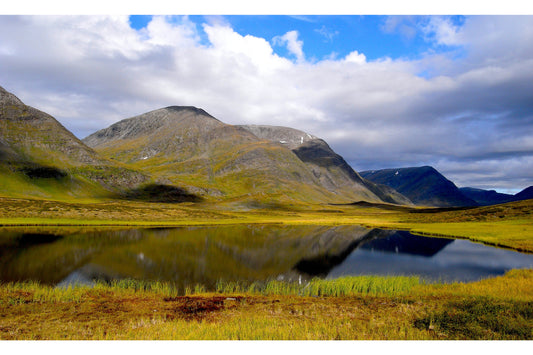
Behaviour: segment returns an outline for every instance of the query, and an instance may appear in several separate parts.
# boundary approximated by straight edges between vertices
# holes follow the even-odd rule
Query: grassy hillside
[[[0,178],[2,182],[0,189],[0,194],[17,197],[30,196],[51,199],[93,198],[106,197],[110,193],[137,186],[149,180],[146,175],[100,156],[93,150],[84,144],[50,115],[24,104],[12,94],[0,87]]]
[[[354,182],[346,175],[332,167],[328,177],[311,167],[296,154],[281,143],[260,138],[243,127],[224,124],[204,111],[196,108],[171,106],[124,120],[84,138],[84,142],[106,157],[126,164],[149,174],[160,180],[178,185],[211,201],[240,201],[251,206],[255,204],[302,202],[347,202],[357,200],[381,202],[381,198],[360,181]],[[336,183],[326,183],[333,174],[337,174]]]
[[[374,195],[383,202],[410,205],[411,201],[393,189],[385,185],[379,185],[363,178],[349,166],[343,158],[332,150],[330,146],[323,140],[319,138],[302,131],[287,127],[262,125],[246,125],[241,126],[258,137],[288,148],[304,163],[317,179],[322,187],[339,195],[348,196],[354,201],[360,200],[375,201]],[[354,192],[358,192],[359,196],[353,196]]]

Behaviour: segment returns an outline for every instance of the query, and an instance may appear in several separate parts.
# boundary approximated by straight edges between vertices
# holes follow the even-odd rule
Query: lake
[[[358,226],[294,226],[272,225],[236,225],[230,226],[119,229],[115,228],[80,228],[68,227],[46,228],[0,228],[0,281],[36,280],[49,285],[90,284],[95,280],[134,279],[165,281],[181,287],[203,284],[209,289],[214,288],[218,280],[228,281],[307,280],[314,277],[333,278],[349,275],[418,275],[429,281],[472,281],[503,274],[512,268],[533,268],[533,255],[491,247],[463,240],[423,237],[403,231],[368,229]]]

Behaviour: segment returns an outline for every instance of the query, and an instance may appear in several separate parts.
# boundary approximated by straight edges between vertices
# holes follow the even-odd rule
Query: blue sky
[[[215,8],[206,15],[182,15],[201,12],[168,12],[155,16],[108,15],[54,16],[0,16],[0,85],[27,104],[49,113],[80,138],[128,117],[171,105],[186,105],[200,107],[227,124],[267,124],[293,127],[322,138],[357,171],[431,165],[458,185],[510,192],[516,192],[533,184],[533,16],[362,15],[285,15],[226,15]]]
[[[199,31],[205,37],[201,27],[201,23],[222,22],[229,24],[235,31],[244,36],[249,35],[263,38],[272,42],[273,38],[294,30],[298,31],[299,37],[305,44],[303,49],[307,57],[312,60],[320,60],[331,57],[336,58],[343,57],[355,50],[364,54],[368,60],[375,60],[386,57],[394,59],[402,58],[413,59],[419,58],[430,51],[435,54],[449,51],[454,48],[433,43],[432,39],[418,29],[427,20],[427,16],[409,16],[399,20],[397,26],[390,28],[391,16],[367,15],[350,16],[346,15],[304,15],[300,16],[264,15],[258,15],[244,16],[240,15],[218,16],[205,16],[193,15],[188,18],[196,24]],[[152,15],[131,15],[130,20],[132,28],[139,30],[147,26],[151,19]],[[274,53],[291,59],[291,55],[284,46],[273,45]],[[465,16],[447,16],[454,25],[460,26],[464,22]],[[175,17],[179,23],[181,17]]]

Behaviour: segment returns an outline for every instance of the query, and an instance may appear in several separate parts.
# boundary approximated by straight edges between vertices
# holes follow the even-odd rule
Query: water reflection
[[[359,226],[296,226],[255,225],[247,226],[129,229],[123,230],[111,229],[90,231],[59,229],[50,232],[13,229],[0,230],[0,277],[2,281],[12,281],[34,279],[48,284],[91,283],[96,279],[108,280],[126,278],[169,281],[183,287],[199,283],[213,288],[218,280],[235,281],[250,281],[276,279],[291,280],[363,274],[416,274],[433,279],[466,281],[501,274],[512,268],[533,267],[533,256],[462,241],[414,236],[407,232],[379,230],[369,230]]]
[[[495,248],[471,242],[466,240],[435,238],[429,238],[413,235],[404,231],[387,231],[389,235],[370,240],[352,253],[340,264],[329,272],[327,278],[334,278],[347,275],[366,275],[370,274],[389,275],[418,275],[425,279],[446,282],[451,282],[455,281],[466,282],[503,274],[508,270],[516,268],[533,268],[533,255]]]
[[[356,249],[375,251],[386,253],[406,254],[430,257],[436,254],[453,241],[452,239],[434,238],[430,238],[413,235],[409,232],[401,231],[384,230],[374,229],[367,233],[363,238],[353,242],[344,250],[338,254],[332,254],[328,253],[311,258],[304,258],[295,265],[294,269],[299,272],[304,273],[310,276],[315,276],[326,277],[336,267],[344,263],[346,259]],[[376,273],[383,274],[383,270]]]

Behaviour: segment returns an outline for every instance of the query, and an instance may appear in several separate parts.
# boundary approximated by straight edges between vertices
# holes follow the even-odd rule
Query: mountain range
[[[314,137],[310,147],[306,145],[292,149],[278,139],[268,139],[255,135],[250,127],[225,124],[201,109],[189,106],[172,106],[156,110],[118,122],[85,138],[81,141],[50,115],[26,105],[14,95],[0,87],[0,140],[1,194],[14,197],[34,197],[54,199],[89,198],[122,198],[164,202],[198,201],[202,200],[221,201],[241,201],[255,207],[274,203],[299,202],[348,202],[356,200],[402,204],[411,202],[389,187],[376,184],[363,179],[323,141]],[[276,134],[295,133],[293,129],[277,127]],[[303,137],[311,136],[303,132],[297,132]]]
[[[447,179],[435,169],[429,166],[414,167],[365,171],[361,172],[361,176],[374,182],[387,185],[393,188],[410,199],[414,203],[418,205],[445,207],[455,207],[474,206],[479,205],[475,201],[463,195],[454,183]]]
[[[486,190],[468,187],[459,188],[462,194],[475,201],[482,206],[498,204],[529,199],[533,199],[533,185],[521,191],[514,195],[510,194],[499,193],[494,190]]]
[[[322,140],[301,131],[284,127],[258,126],[241,126],[225,124],[203,110],[195,107],[170,106],[120,121],[85,138],[83,142],[107,158],[124,163],[167,183],[183,186],[188,190],[207,199],[217,199],[246,201],[251,205],[267,201],[280,203],[293,201],[312,202],[347,202],[357,200],[402,204],[411,203],[391,188],[370,182],[362,178]]]
[[[191,106],[170,106],[125,119],[98,131],[81,140],[76,137],[50,115],[25,104],[13,94],[0,87],[0,195],[6,196],[69,200],[73,198],[81,199],[124,199],[163,202],[203,201],[236,203],[242,207],[252,208],[269,207],[291,203],[351,203],[361,201],[378,204],[417,205],[443,207],[484,205],[533,198],[533,186],[515,195],[510,195],[470,188],[458,188],[431,166],[357,172],[321,138],[293,128],[263,125],[232,125],[222,122],[202,109]]]
[[[434,168],[429,166],[423,166],[421,167],[414,167],[376,170],[359,172],[361,176],[376,183],[384,184],[393,188],[408,198],[416,205],[439,207],[466,207],[491,205],[516,201],[533,198],[533,185],[514,195],[499,193],[493,190],[486,190],[468,187],[463,187],[459,188]]]

